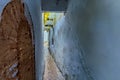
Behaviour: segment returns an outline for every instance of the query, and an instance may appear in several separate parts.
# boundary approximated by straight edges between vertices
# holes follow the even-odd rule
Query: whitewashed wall
[[[6,7],[6,4],[11,0],[0,0],[0,16],[4,7],[5,5]]]
[[[61,20],[62,22],[58,23],[61,25],[56,25],[54,36],[55,41],[53,49],[54,55],[57,63],[63,73],[63,74],[67,74],[70,76],[70,80],[116,80],[120,80],[120,75],[119,77],[120,71],[120,23],[120,0],[71,0],[69,6],[65,19]],[[72,78],[73,74],[78,78]],[[87,79],[84,77],[88,77]]]
[[[43,53],[42,49],[43,51],[43,37],[42,33],[43,35],[42,28],[42,20],[41,22],[42,18],[41,4],[41,0],[24,0],[24,1],[28,7],[30,12],[33,23],[34,32],[35,42],[35,55],[36,69],[36,80],[42,80],[42,77],[44,68],[43,64],[44,65]]]

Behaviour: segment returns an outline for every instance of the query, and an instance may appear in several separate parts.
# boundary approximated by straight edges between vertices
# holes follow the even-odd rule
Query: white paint
[[[7,3],[11,1],[9,0],[0,0],[0,22],[1,20],[1,15],[4,8],[7,4]]]
[[[48,42],[48,37],[49,33],[46,31],[44,31],[44,42]]]
[[[44,59],[43,54],[43,38],[44,40],[42,33],[43,35],[42,26],[42,20],[41,22],[42,18],[41,4],[41,0],[24,0],[24,3],[28,6],[31,16],[33,24],[34,31],[35,45],[35,58],[36,66],[35,64],[36,68],[36,80],[42,80],[42,77],[44,69],[44,61],[43,57]]]
[[[1,14],[3,9],[6,5],[9,1],[10,3],[10,0],[0,0],[0,16]]]
[[[120,80],[120,75],[119,77],[120,71],[120,61],[119,63],[120,57],[120,35],[119,37],[120,31],[120,4],[119,6],[120,0],[72,0],[70,2],[66,16],[63,22],[56,26],[55,31],[54,40],[55,38],[54,51],[54,55],[56,59],[56,61],[60,68],[63,73],[66,73],[71,76],[72,74],[78,75],[77,74],[78,73],[80,73],[77,77],[76,79],[68,79],[71,80],[87,80],[83,78],[86,77],[85,74],[88,76],[92,76],[94,78],[91,80]],[[86,64],[84,64],[86,69],[88,66],[88,68],[90,72],[89,73],[83,68],[84,66],[79,69],[76,69],[77,65],[80,65],[84,63],[81,63],[79,55],[81,56],[81,51],[84,50],[83,53],[83,57],[85,58],[82,58]],[[81,71],[85,71],[87,73],[85,73]],[[90,78],[86,79],[89,80]]]

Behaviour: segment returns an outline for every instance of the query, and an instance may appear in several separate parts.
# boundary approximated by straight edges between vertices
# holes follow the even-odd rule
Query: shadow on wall
[[[60,25],[57,25],[54,30],[54,40],[53,53],[58,66],[63,73],[63,75],[68,75],[70,80],[89,80],[82,77],[87,77],[85,75],[89,76],[90,75],[95,79],[98,80],[119,80],[120,78],[120,76],[117,74],[120,74],[119,70],[118,72],[120,65],[119,60],[120,54],[119,56],[120,48],[120,39],[119,35],[120,31],[119,25],[120,18],[118,18],[120,12],[119,7],[120,7],[119,4],[120,0],[116,1],[112,0],[107,1],[91,0],[92,1],[84,0],[71,0],[70,4],[69,5],[68,10],[66,14],[65,19],[61,20]],[[84,62],[87,64],[85,65],[89,70],[90,74],[87,73],[84,73],[83,67],[80,67],[80,69],[75,68],[79,65],[82,66],[81,60],[80,57],[82,57]],[[80,55],[82,55],[80,51],[84,50],[83,56]],[[72,77],[74,74],[77,78],[72,79]],[[79,77],[75,75],[77,75],[78,74],[74,72],[78,72],[78,73]],[[81,72],[80,74],[79,71]]]

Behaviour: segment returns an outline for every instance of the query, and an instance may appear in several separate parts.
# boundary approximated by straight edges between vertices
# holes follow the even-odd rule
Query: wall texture
[[[13,80],[17,79],[26,80],[33,80],[35,79],[35,75],[34,58],[34,46],[32,44],[32,40],[31,35],[32,37],[30,30],[31,32],[31,29],[27,19],[25,16],[24,12],[24,8],[23,4],[19,1],[13,1],[9,3],[5,7],[2,13],[2,15],[0,23],[0,79],[3,80]]]
[[[56,25],[54,35],[54,44],[50,46],[53,51],[53,54],[55,57],[56,62],[60,69],[63,73],[63,75],[68,74],[66,75],[71,76],[66,79],[73,80],[90,80],[88,79],[95,80],[120,80],[120,75],[119,77],[120,71],[120,65],[119,60],[120,54],[120,35],[119,37],[120,31],[120,27],[119,29],[120,23],[120,4],[119,6],[120,0],[115,0],[117,1],[111,0],[71,0],[65,18],[64,18],[57,24],[61,24],[60,25]],[[72,76],[77,76],[75,77]]]
[[[0,0],[0,14],[1,14],[4,7],[10,0]]]
[[[34,27],[33,28],[34,32],[33,30],[34,34],[34,38],[35,46],[35,57],[36,61],[35,59],[36,65],[36,76],[37,80],[42,80],[42,73],[43,75],[42,71],[43,72],[42,70],[44,70],[43,67],[43,62],[44,64],[43,59],[43,54],[42,53],[44,52],[42,51],[43,49],[42,41],[43,42],[42,38],[43,40],[42,33],[41,18],[41,0],[33,0],[35,1],[31,0],[23,0],[26,5],[26,7],[27,5],[30,12],[33,24]],[[0,0],[0,15],[4,7],[10,0]],[[27,12],[26,15],[27,17]]]
[[[41,23],[43,22],[41,21],[42,19],[41,20],[42,16],[41,12],[42,14],[41,7],[41,0],[34,0],[36,1],[30,0],[24,0],[24,4],[25,2],[28,7],[31,15],[31,17],[33,22],[34,30],[34,36],[35,40],[34,38],[35,42],[35,55],[36,69],[36,80],[42,80],[42,76],[44,68],[42,67],[44,67],[43,64],[44,64],[43,57],[43,50],[42,52],[43,48],[43,38],[42,33],[43,35],[42,30],[42,24]]]

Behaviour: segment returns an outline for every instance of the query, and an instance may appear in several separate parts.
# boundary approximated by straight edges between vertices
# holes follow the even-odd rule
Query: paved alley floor
[[[44,47],[45,51],[45,66],[44,70],[45,68],[44,73],[43,80],[66,80],[64,78],[57,67],[55,62],[51,55],[50,54],[48,50],[48,48],[47,44],[43,45],[46,47]]]

